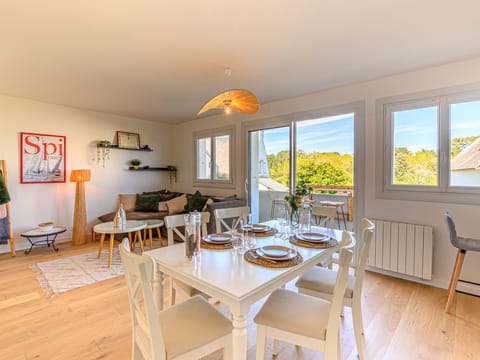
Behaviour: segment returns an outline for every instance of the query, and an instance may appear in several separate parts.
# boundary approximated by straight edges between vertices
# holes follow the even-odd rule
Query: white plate
[[[247,230],[253,232],[255,233],[258,233],[267,232],[271,230],[271,227],[269,226],[258,224],[253,224],[250,229]]]
[[[313,242],[318,243],[329,241],[330,237],[327,235],[322,234],[318,233],[305,233],[301,234],[298,234],[296,237],[301,240],[309,242]]]
[[[269,259],[276,260],[288,260],[295,257],[297,254],[296,250],[285,246],[269,245],[256,249],[257,254],[262,257]]]
[[[210,243],[219,244],[224,244],[228,243],[232,241],[231,236],[232,235],[226,234],[212,234],[203,238],[203,240]]]

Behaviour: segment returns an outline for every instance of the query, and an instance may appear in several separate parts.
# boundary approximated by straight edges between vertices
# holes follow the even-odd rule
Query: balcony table
[[[189,262],[185,260],[185,245],[182,243],[144,252],[144,254],[153,258],[156,264],[157,283],[153,285],[162,287],[155,292],[158,297],[157,304],[163,305],[163,276],[166,274],[195,288],[215,298],[228,305],[232,314],[233,332],[233,360],[246,359],[247,347],[247,316],[252,305],[273,291],[300,275],[311,267],[325,259],[338,249],[337,247],[322,249],[307,248],[294,246],[286,240],[276,239],[272,236],[266,237],[257,237],[257,247],[274,244],[287,246],[296,248],[303,258],[303,262],[295,266],[284,268],[269,268],[255,265],[246,261],[242,255],[232,253],[232,250],[213,250],[202,248],[200,262]],[[333,236],[340,244],[342,231],[323,228],[312,228],[316,231]],[[266,222],[267,225],[271,225],[275,222]]]

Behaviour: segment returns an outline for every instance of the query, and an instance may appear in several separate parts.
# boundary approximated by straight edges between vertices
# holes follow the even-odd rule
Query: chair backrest
[[[331,304],[327,327],[326,342],[335,343],[339,332],[340,315],[343,304],[343,300],[347,283],[349,269],[353,253],[352,248],[343,248],[340,250],[339,263],[339,267],[333,294],[331,300]],[[352,235],[346,231],[343,232],[343,238],[348,237],[352,237]],[[345,242],[349,242],[347,238]]]
[[[167,230],[167,238],[169,244],[173,244],[174,238],[174,232],[185,242],[185,233],[177,229],[180,227],[184,227],[185,223],[184,214],[180,214],[176,215],[165,216],[164,219],[165,226]],[[201,228],[202,236],[208,235],[207,229],[207,225],[210,219],[210,212],[201,212]]]
[[[331,229],[333,229],[335,225],[336,209],[337,208],[331,207],[312,206],[312,216],[314,220],[314,225],[316,226],[325,227]]]
[[[119,247],[122,261],[125,269],[125,277],[128,291],[132,321],[132,335],[134,343],[134,347],[140,350],[144,358],[163,360],[165,359],[165,351],[163,335],[159,320],[157,307],[155,303],[151,285],[154,278],[155,268],[152,258],[145,255],[138,255],[130,252],[130,245],[128,239],[124,239]]]
[[[216,209],[215,208],[214,213],[216,224],[216,232],[219,233],[223,232],[222,226],[228,231],[232,231],[240,226],[240,220],[243,220],[245,222],[250,211],[248,205],[243,207]]]
[[[457,236],[455,224],[453,218],[449,212],[445,212],[445,213],[444,217],[448,227],[449,233],[449,239],[452,245],[457,248],[460,248],[460,246],[457,239]]]
[[[375,229],[375,225],[368,218],[362,218],[362,240],[354,250],[358,250],[357,263],[353,265],[355,265],[355,282],[353,291],[355,296],[360,296],[362,291],[365,269],[369,253],[371,243]]]

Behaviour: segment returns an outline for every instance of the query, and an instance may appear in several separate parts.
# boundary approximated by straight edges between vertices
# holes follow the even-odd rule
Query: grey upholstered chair
[[[451,215],[447,211],[445,214],[445,219],[447,223],[449,232],[449,238],[451,243],[454,247],[458,249],[455,264],[453,269],[450,283],[448,291],[448,296],[446,305],[445,312],[449,312],[455,294],[458,281],[461,271],[466,251],[480,251],[480,239],[467,238],[458,236],[457,235],[454,221]]]

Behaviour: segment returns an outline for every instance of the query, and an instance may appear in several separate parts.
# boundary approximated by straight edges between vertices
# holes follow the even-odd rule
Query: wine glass
[[[277,210],[277,217],[276,219],[279,225],[280,229],[280,236],[283,238],[285,234],[286,230],[285,227],[287,223],[287,219],[288,215],[286,208],[282,207]]]

